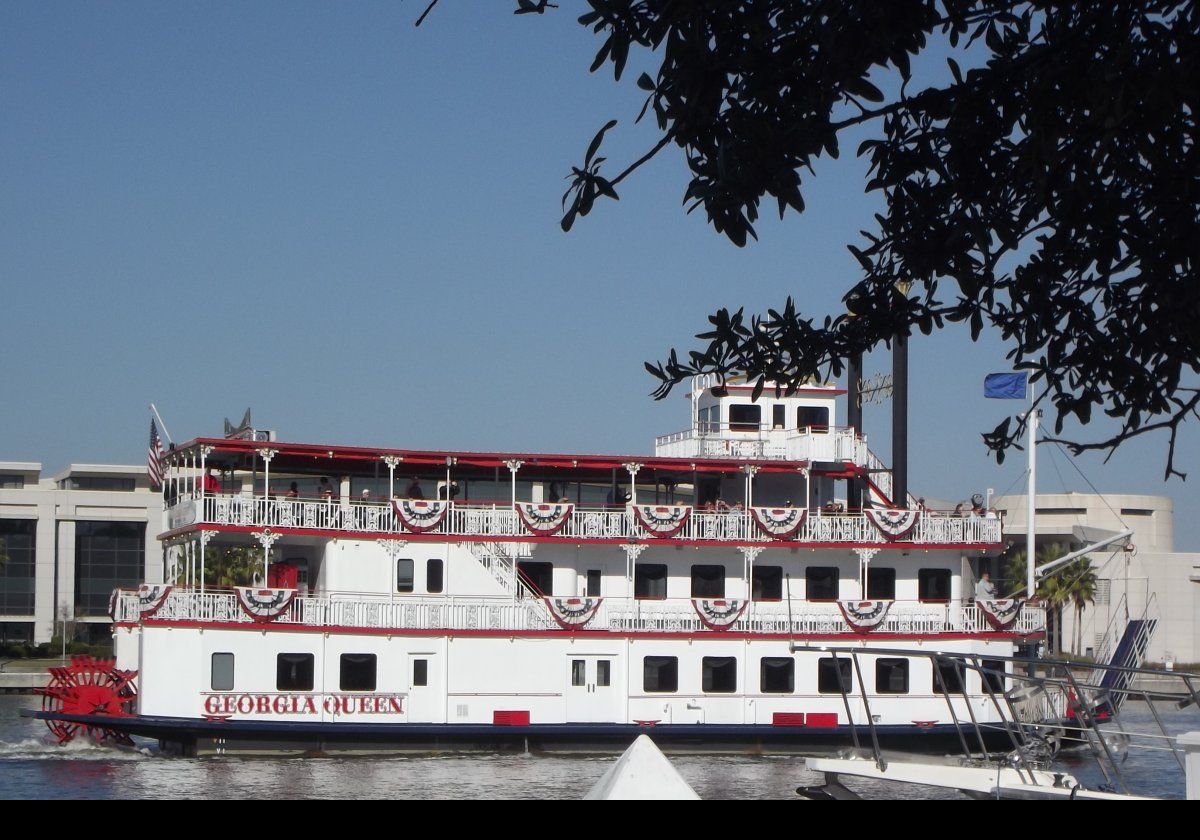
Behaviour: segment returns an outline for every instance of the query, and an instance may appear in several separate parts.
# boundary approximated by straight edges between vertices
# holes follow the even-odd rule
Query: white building
[[[109,601],[113,588],[162,579],[162,553],[157,537],[162,528],[162,494],[150,490],[145,467],[110,465],[73,465],[53,477],[43,477],[39,462],[0,462],[0,641],[49,642],[61,621],[74,622],[75,637],[87,640],[107,640],[110,634]]]
[[[1108,547],[1089,555],[1098,576],[1096,602],[1082,612],[1082,653],[1100,653],[1113,627],[1123,628],[1126,618],[1139,619],[1145,614],[1159,622],[1147,656],[1150,661],[1199,662],[1200,653],[1200,553],[1175,552],[1173,534],[1173,502],[1169,497],[1119,494],[1104,495],[1073,493],[1036,495],[1037,547],[1060,543],[1073,551],[1110,534],[1132,529],[1132,551]],[[992,503],[1004,516],[1006,538],[1019,546],[1027,529],[1027,496],[1000,496]],[[1062,648],[1070,650],[1076,632],[1074,608],[1063,611]]]

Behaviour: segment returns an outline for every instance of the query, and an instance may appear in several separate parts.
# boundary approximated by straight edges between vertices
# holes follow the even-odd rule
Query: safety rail
[[[749,511],[737,508],[716,512],[695,508],[670,539],[700,542],[770,544],[802,543],[992,545],[1002,541],[1003,527],[998,516],[920,511],[911,530],[899,537],[885,536],[864,513],[828,513],[818,509],[809,512],[803,525],[785,542],[764,533]],[[207,495],[201,500],[181,500],[167,512],[172,529],[198,525],[237,526],[278,530],[299,529],[377,534],[409,534],[388,504],[371,502],[338,502],[240,495]],[[440,536],[485,538],[502,541],[529,539],[539,535],[528,528],[511,506],[450,502],[444,518],[437,525],[422,533]],[[652,542],[660,539],[644,527],[631,507],[576,507],[552,536],[566,540],[630,540]]]
[[[866,466],[870,456],[865,439],[851,427],[808,427],[795,430],[746,428],[735,425],[721,429],[714,424],[706,424],[697,429],[688,429],[657,437],[655,441],[655,454],[659,457],[700,458],[839,462]]]
[[[500,631],[542,631],[560,628],[546,602],[539,598],[504,598],[398,595],[392,597],[353,593],[295,596],[273,624],[374,629]],[[602,598],[582,630],[590,631],[688,633],[712,632],[692,599],[651,599]],[[737,618],[721,625],[721,630],[793,636],[845,634],[852,631],[836,602],[790,601],[758,601],[745,605]],[[915,635],[993,632],[993,628],[973,606],[966,604],[893,601],[886,618],[871,634]],[[256,619],[243,609],[236,593],[227,591],[201,591],[176,587],[147,618],[151,620],[254,624]],[[1024,635],[1039,633],[1045,628],[1045,610],[1026,604],[1016,622],[1006,632]],[[143,618],[137,592],[121,590],[114,606],[116,622],[137,623]],[[561,595],[560,601],[575,600]]]

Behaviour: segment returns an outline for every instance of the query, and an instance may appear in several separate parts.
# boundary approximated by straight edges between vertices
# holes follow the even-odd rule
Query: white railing
[[[747,431],[720,429],[714,426],[704,426],[699,429],[689,429],[655,438],[655,454],[659,457],[690,458],[734,458],[764,460],[821,461],[839,462],[867,466],[869,455],[865,438],[857,434],[852,427],[808,428],[798,430],[766,429]]]
[[[279,529],[297,528],[379,534],[407,534],[388,505],[380,503],[345,503],[233,495],[205,496],[200,518],[193,523]],[[523,540],[533,536],[510,506],[452,502],[443,522],[428,533],[445,536],[485,537],[496,541]],[[999,517],[922,511],[912,532],[899,542],[923,544],[994,544],[1002,541],[1002,524]],[[576,507],[556,536],[570,540],[594,539],[654,541],[658,538],[645,530],[629,508],[598,508]],[[748,512],[736,509],[724,512],[694,510],[674,539],[682,540],[770,544],[773,540],[762,532]],[[879,544],[889,542],[862,513],[830,514],[814,509],[793,541],[804,543],[832,543]],[[179,505],[192,505],[190,499]]]
[[[346,593],[296,598],[275,624],[375,629],[507,631],[539,631],[559,629],[542,600],[474,597],[380,596]],[[645,600],[606,598],[583,630],[616,632],[711,633],[701,621],[691,599]],[[836,602],[755,602],[727,629],[737,632],[806,636],[847,633],[849,629]],[[972,604],[895,601],[875,634],[988,633],[993,629]],[[232,592],[198,592],[177,587],[149,620],[253,624]],[[1011,632],[1030,634],[1045,630],[1045,610],[1026,604]],[[116,621],[137,623],[141,618],[137,593],[122,591],[117,603]]]

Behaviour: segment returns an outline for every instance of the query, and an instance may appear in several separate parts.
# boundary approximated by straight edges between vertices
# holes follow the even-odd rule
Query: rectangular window
[[[760,689],[763,694],[776,693],[781,694],[794,692],[794,677],[795,663],[791,657],[763,657],[760,663]]]
[[[581,687],[586,685],[586,660],[572,660],[571,665],[571,686],[576,687]]]
[[[901,658],[881,658],[876,660],[876,692],[882,694],[907,694],[909,690],[909,660]]]
[[[146,523],[127,522],[78,521],[76,525],[75,550],[75,607],[77,615],[99,616],[106,615],[110,598],[114,589],[122,587],[137,587],[145,578],[145,541]]]
[[[822,694],[841,694],[843,690],[849,694],[853,689],[852,664],[850,659],[843,657],[836,659],[830,657],[818,659],[818,692]],[[841,682],[840,687],[838,677],[840,671]]]
[[[611,662],[608,660],[597,660],[597,681],[596,683],[598,687],[608,687],[611,683]]]
[[[772,406],[772,429],[784,429],[786,426],[786,406],[783,404],[776,404]]]
[[[19,474],[0,474],[0,489],[23,489],[24,485],[24,476]]]
[[[944,693],[965,695],[965,671],[959,659],[950,659],[940,659],[935,662],[933,672],[933,691],[938,694]]]
[[[725,569],[723,565],[692,565],[691,570],[691,598],[725,598]]]
[[[732,432],[759,432],[761,425],[761,405],[729,405],[729,427]]]
[[[397,562],[397,582],[396,584],[398,593],[410,593],[414,592],[414,561],[411,559],[399,559]]]
[[[586,572],[586,597],[601,597],[602,593],[602,571],[593,569]]]
[[[737,689],[737,659],[733,657],[702,657],[702,690],[706,693],[734,693]]]
[[[314,686],[314,654],[278,654],[277,659],[277,674],[276,687],[278,691],[312,691]]]
[[[130,492],[135,491],[135,479],[129,478],[94,476],[73,476],[64,481],[63,489]]]
[[[5,558],[0,564],[0,615],[33,615],[35,610],[36,532],[37,520],[0,519],[0,558]],[[103,610],[107,611],[108,600],[114,587],[110,587],[104,598]]]
[[[919,569],[918,574],[918,594],[919,600],[927,602],[948,602],[950,598],[950,591],[951,573],[949,569]]]
[[[439,594],[443,592],[444,588],[443,561],[440,559],[427,559],[426,578],[426,591],[431,594]]]
[[[412,687],[423,687],[428,685],[428,660],[422,659],[414,659],[413,664]]]
[[[806,598],[810,601],[834,601],[838,599],[840,574],[837,567],[806,567]]]
[[[868,567],[867,599],[872,600],[894,600],[896,596],[896,569],[880,568]]]
[[[664,600],[667,596],[667,566],[663,564],[637,564],[635,571],[635,582],[634,591],[636,599],[657,600]]]
[[[343,654],[340,658],[340,691],[375,691],[377,683],[377,658],[375,654]]]
[[[829,424],[829,411],[828,407],[802,406],[797,409],[797,429],[811,428],[816,431],[823,431],[827,429]]]
[[[643,690],[647,693],[671,693],[677,691],[678,683],[678,659],[674,657],[648,656],[644,658],[643,671]]]
[[[783,571],[781,566],[753,566],[752,577],[752,598],[756,601],[781,601],[783,597]]]
[[[983,685],[985,689],[997,694],[1003,694],[1006,689],[1006,662],[1002,660],[985,660],[981,661]]]
[[[234,687],[234,672],[235,658],[233,653],[213,653],[211,659],[211,690],[216,691],[231,691]]]

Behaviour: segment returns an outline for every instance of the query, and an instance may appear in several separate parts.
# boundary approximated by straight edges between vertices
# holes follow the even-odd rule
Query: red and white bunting
[[[296,596],[296,589],[268,589],[237,587],[235,590],[239,606],[254,621],[260,623],[269,623],[276,620],[286,612]]]
[[[867,633],[875,630],[883,624],[893,602],[889,600],[869,600],[867,601],[839,601],[838,605],[848,626],[857,633]]]
[[[516,502],[515,508],[520,519],[527,529],[536,536],[551,536],[558,533],[565,526],[573,511],[574,505],[569,503],[553,504],[547,504]]]
[[[865,509],[863,513],[881,535],[890,540],[898,540],[908,536],[918,523],[920,512],[916,510],[876,509]]]
[[[750,511],[752,517],[760,531],[765,535],[778,540],[785,540],[792,539],[803,526],[807,516],[807,510],[800,508],[785,508],[751,507]]]
[[[745,611],[749,603],[747,599],[702,599],[692,598],[693,606],[702,624],[710,630],[720,631],[729,629],[741,616]]]
[[[140,617],[144,619],[152,616],[160,610],[165,603],[174,586],[163,584],[141,584],[137,591]]]
[[[1017,621],[1025,601],[1021,599],[997,599],[995,600],[977,600],[976,603],[981,613],[994,630],[1001,631],[1009,629]]]
[[[431,531],[438,527],[445,518],[449,510],[449,503],[445,501],[430,501],[410,499],[397,499],[392,502],[393,508],[399,521],[406,530],[415,533],[423,533]]]
[[[635,515],[640,524],[652,535],[661,538],[670,538],[679,532],[686,524],[692,512],[692,507],[683,505],[634,505],[634,511]]]
[[[564,629],[572,630],[580,629],[590,622],[595,615],[603,599],[598,597],[555,598],[546,596],[544,600],[554,620]]]

